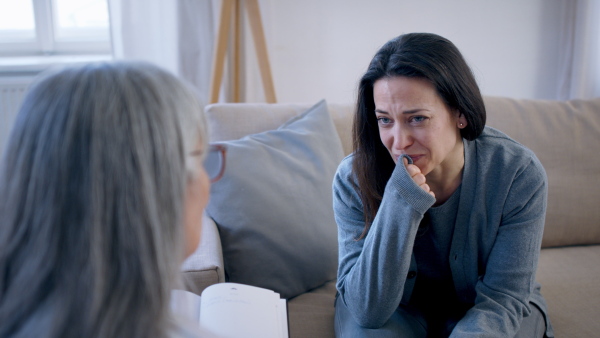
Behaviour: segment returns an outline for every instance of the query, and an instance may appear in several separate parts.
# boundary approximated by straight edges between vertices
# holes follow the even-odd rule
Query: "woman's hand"
[[[403,164],[404,164],[409,174],[415,183],[420,187],[426,192],[433,196],[435,199],[435,195],[426,182],[426,177],[421,172],[420,168],[413,164],[409,164],[407,158],[403,157],[402,157]]]

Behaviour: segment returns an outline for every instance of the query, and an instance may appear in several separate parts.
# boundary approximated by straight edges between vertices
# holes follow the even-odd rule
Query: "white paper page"
[[[280,310],[280,299],[278,294],[270,290],[234,283],[221,283],[210,286],[203,292],[200,319],[200,324],[203,329],[219,337],[237,337],[277,338],[281,337]]]
[[[280,327],[280,337],[288,338],[288,325],[287,304],[287,300],[285,299],[279,299],[278,311]]]
[[[173,313],[194,322],[194,323],[199,324],[200,316],[200,296],[188,291],[182,290],[171,290],[171,300],[170,305],[172,313]]]

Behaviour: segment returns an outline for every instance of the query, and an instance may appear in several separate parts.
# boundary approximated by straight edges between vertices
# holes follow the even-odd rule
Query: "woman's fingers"
[[[415,183],[420,187],[426,192],[430,194],[434,197],[435,197],[435,195],[428,185],[426,183],[426,179],[425,175],[422,174],[420,168],[413,164],[408,164],[408,162],[406,158],[402,158],[403,162],[407,170],[407,171]]]
[[[424,176],[416,165],[412,164],[408,164],[406,167],[409,174],[413,179],[417,176],[422,176],[424,179]]]

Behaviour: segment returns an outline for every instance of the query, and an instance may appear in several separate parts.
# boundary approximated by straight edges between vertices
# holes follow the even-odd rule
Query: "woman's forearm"
[[[364,226],[364,217],[360,208],[356,192],[341,181],[334,183],[334,207],[339,229],[340,261],[337,287],[342,300],[361,326],[373,328],[382,326],[391,316],[398,306],[402,297],[411,259],[414,240],[420,222],[425,212],[434,202],[434,198],[425,192],[413,182],[404,167],[396,169],[386,187],[383,199],[377,214],[365,238],[360,240],[355,240]],[[336,180],[341,179],[336,175]]]

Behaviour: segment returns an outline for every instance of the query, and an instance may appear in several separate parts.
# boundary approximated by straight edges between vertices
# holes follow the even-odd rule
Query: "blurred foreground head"
[[[0,167],[0,324],[0,336],[92,337],[133,337],[164,336],[169,329],[168,302],[184,252],[184,234],[185,202],[188,183],[201,173],[197,158],[189,156],[191,152],[205,147],[207,142],[201,105],[188,87],[172,75],[150,64],[121,62],[84,65],[53,71],[42,76],[30,89],[20,110]]]

